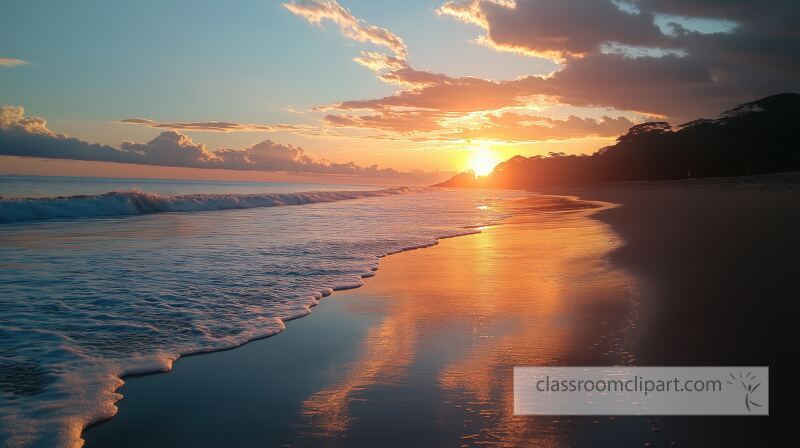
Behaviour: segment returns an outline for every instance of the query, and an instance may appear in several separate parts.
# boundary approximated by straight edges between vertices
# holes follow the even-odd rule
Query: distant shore
[[[85,432],[86,447],[118,446],[362,446],[457,445],[630,446],[706,446],[723,442],[733,446],[749,446],[768,437],[766,418],[531,418],[510,416],[509,368],[514,365],[762,365],[779,366],[771,343],[797,334],[793,328],[774,328],[775,314],[797,288],[800,215],[797,177],[713,180],[631,184],[541,191],[622,205],[598,211],[580,210],[556,214],[533,207],[513,222],[484,230],[479,234],[450,239],[433,248],[396,254],[383,260],[378,274],[358,290],[336,293],[316,308],[310,317],[291,322],[285,333],[229,351],[190,357],[176,363],[172,373],[126,379],[118,416]]]

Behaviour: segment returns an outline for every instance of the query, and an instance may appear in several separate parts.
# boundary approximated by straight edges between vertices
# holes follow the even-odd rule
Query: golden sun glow
[[[477,148],[472,150],[468,158],[469,169],[477,176],[485,176],[491,173],[494,168],[500,161],[500,159],[494,151],[484,148]]]

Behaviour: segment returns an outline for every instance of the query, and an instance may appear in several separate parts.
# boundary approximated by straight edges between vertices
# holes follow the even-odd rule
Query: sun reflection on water
[[[394,406],[435,407],[434,429],[443,437],[457,437],[462,446],[511,446],[534,443],[540,446],[558,446],[564,442],[558,423],[550,419],[513,416],[511,368],[516,365],[567,365],[583,363],[622,364],[631,362],[629,334],[635,321],[634,281],[624,272],[610,266],[603,256],[620,244],[605,224],[587,218],[585,211],[528,217],[522,222],[493,227],[479,234],[443,241],[439,248],[400,254],[384,260],[380,274],[349,299],[379,301],[387,315],[371,329],[363,344],[362,356],[338,379],[304,401],[305,430],[312,438],[337,439],[362,430],[359,420],[376,417],[360,414],[353,406],[366,401],[375,405],[386,397],[376,390],[389,388],[411,400]],[[420,383],[436,385],[435,397],[419,394]],[[516,203],[516,207],[536,206]]]

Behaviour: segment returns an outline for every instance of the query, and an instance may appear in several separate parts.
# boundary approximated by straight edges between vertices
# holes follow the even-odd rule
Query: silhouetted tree
[[[677,179],[688,177],[718,177],[760,174],[800,169],[800,155],[793,116],[800,110],[800,94],[784,93],[741,105],[722,113],[717,119],[699,119],[674,128],[666,122],[651,122],[635,125],[617,139],[615,144],[601,149],[591,155],[570,155],[552,152],[547,156],[522,157],[516,156],[498,165],[489,176],[477,178],[471,173],[457,175],[439,186],[516,188],[610,181],[656,180]]]

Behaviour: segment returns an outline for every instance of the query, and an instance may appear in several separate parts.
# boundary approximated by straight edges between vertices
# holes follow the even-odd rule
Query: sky
[[[787,91],[800,91],[800,1],[694,0],[406,0],[399,2],[362,0],[118,1],[75,1],[5,0],[0,11],[0,174],[93,175],[264,180],[321,179],[328,182],[429,183],[470,168],[483,175],[496,163],[515,155],[532,156],[553,152],[590,153],[611,143],[634,124],[658,119],[675,125],[701,117],[711,117],[740,103]]]

